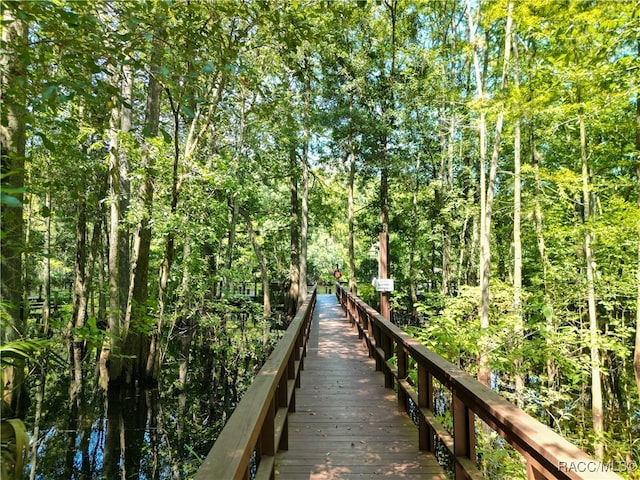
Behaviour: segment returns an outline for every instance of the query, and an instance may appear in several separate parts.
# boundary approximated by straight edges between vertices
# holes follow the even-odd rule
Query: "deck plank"
[[[407,416],[398,412],[394,392],[384,388],[384,376],[375,370],[375,362],[369,358],[356,333],[351,329],[334,295],[318,295],[307,356],[301,378],[301,388],[296,391],[296,412],[289,415],[289,450],[279,452],[276,459],[276,480],[350,480],[356,478],[360,480],[387,478],[402,479],[447,479],[446,475],[431,453],[418,451],[418,434],[416,428]]]

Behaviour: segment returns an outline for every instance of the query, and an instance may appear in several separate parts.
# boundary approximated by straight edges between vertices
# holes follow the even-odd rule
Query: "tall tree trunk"
[[[4,6],[2,14],[2,41],[4,48],[0,58],[0,94],[3,107],[0,132],[0,152],[2,180],[2,188],[12,199],[2,199],[1,246],[1,307],[9,325],[4,329],[3,340],[8,342],[21,338],[25,331],[26,312],[21,312],[20,306],[22,291],[22,256],[24,245],[23,210],[22,206],[23,196],[26,134],[26,93],[24,89],[27,83],[27,48],[28,26],[16,13],[21,7],[21,3],[9,3]],[[12,408],[14,416],[23,417],[26,413],[27,391],[24,384],[24,365],[18,361],[15,366],[4,369],[1,387],[3,398]]]
[[[137,379],[152,385],[156,380],[147,369],[147,363],[150,356],[151,332],[144,332],[140,330],[140,325],[144,324],[144,319],[148,314],[148,286],[150,250],[152,235],[151,223],[153,206],[153,177],[154,159],[147,141],[144,137],[141,143],[141,166],[144,172],[144,177],[139,188],[139,196],[141,200],[144,212],[137,226],[133,241],[129,287],[125,324],[127,331],[127,341],[125,347],[126,354],[135,358],[125,358],[125,377],[128,384]],[[154,43],[155,47],[152,54],[150,69],[152,73],[149,78],[146,105],[146,128],[150,138],[158,136],[161,96],[161,87],[155,76],[161,59],[160,36]],[[132,323],[135,327],[131,330]]]
[[[229,201],[228,221],[229,225],[227,248],[225,258],[225,267],[226,271],[225,276],[225,288],[230,288],[230,273],[233,263],[233,256],[239,212],[239,207],[240,207],[238,199],[237,192],[234,192]]]
[[[420,167],[420,156],[418,156],[416,160],[415,171],[415,181],[412,200],[411,220],[413,231],[411,232],[409,256],[409,270],[410,292],[410,310],[413,323],[417,324],[418,313],[416,307],[418,300],[417,293],[415,259],[418,231],[418,218],[419,214],[418,207],[418,195],[420,187],[419,175]]]
[[[185,391],[188,375],[190,352],[190,348],[194,330],[192,312],[195,307],[193,297],[190,293],[191,289],[191,282],[192,242],[191,238],[188,234],[184,239],[183,252],[183,272],[180,295],[183,301],[183,305],[178,313],[177,325],[179,344],[179,382],[181,389],[181,393]]]
[[[581,157],[585,232],[584,245],[587,281],[587,293],[590,339],[591,363],[591,383],[592,417],[594,433],[594,453],[596,458],[602,460],[604,453],[604,440],[603,436],[604,426],[602,386],[600,364],[600,356],[598,344],[599,338],[599,330],[596,309],[594,258],[592,247],[593,235],[591,224],[592,209],[590,204],[589,173],[587,159],[586,127],[583,113],[579,117],[580,141],[580,153]],[[579,92],[579,103],[582,94]]]
[[[21,285],[22,289],[21,298],[21,308],[26,331],[26,323],[28,319],[30,310],[29,301],[31,286],[32,268],[30,264],[31,250],[31,237],[33,209],[32,205],[33,195],[26,191],[23,197],[23,221],[24,241],[22,255],[22,269],[21,276],[22,280]],[[29,172],[25,170],[25,177],[24,181],[26,186],[30,184]]]
[[[349,112],[350,112],[348,141],[349,155],[348,197],[348,244],[349,278],[349,291],[355,295],[357,294],[356,266],[355,263],[355,219],[354,190],[356,171],[356,161],[355,148],[353,134],[353,99],[349,97]]]
[[[546,341],[547,347],[551,351],[554,342],[553,338],[556,332],[556,326],[553,313],[548,282],[549,260],[546,249],[546,244],[543,232],[543,216],[542,209],[539,198],[543,197],[542,185],[540,174],[540,164],[541,158],[536,146],[535,128],[533,123],[530,130],[530,144],[535,188],[534,203],[534,224],[536,240],[542,268],[542,276],[545,304],[546,309],[548,310],[545,316],[546,320],[546,328],[549,336]],[[551,355],[547,355],[546,365],[547,383],[547,387],[553,399],[553,392],[557,392],[557,365]],[[548,419],[548,425],[553,428],[555,424],[555,418],[552,413]],[[554,404],[553,401],[549,407],[549,410],[553,410]]]
[[[455,130],[455,118],[453,112],[453,107],[451,107],[451,116],[448,127],[448,134],[440,134],[441,160],[438,175],[442,183],[442,187],[436,189],[438,217],[442,227],[442,231],[441,280],[440,293],[447,296],[450,292],[451,274],[452,267],[451,256],[451,230],[446,214],[441,214],[447,202],[447,192],[451,192],[453,187],[453,167],[454,153],[453,149]],[[441,110],[441,115],[443,119],[443,124],[446,118],[447,108],[446,97],[443,95]],[[414,194],[414,205],[417,199],[415,192]]]
[[[128,303],[131,258],[130,251],[130,233],[126,223],[122,221],[127,215],[130,205],[131,190],[129,174],[130,166],[127,152],[118,145],[120,178],[120,212],[118,253],[119,268],[118,272],[119,278],[119,288],[122,329],[123,338],[121,342],[125,341],[128,330],[126,323],[126,314]],[[132,111],[130,107],[133,103],[133,74],[131,65],[125,64],[122,69],[123,73],[122,78],[121,94],[123,99],[120,116],[120,132],[125,133],[131,132],[132,124]]]
[[[38,448],[40,445],[40,424],[42,416],[42,410],[45,392],[46,376],[48,365],[47,359],[44,359],[44,363],[38,366],[37,373],[38,377],[36,395],[36,405],[34,414],[33,427],[31,434],[32,441],[31,454],[31,465],[29,479],[31,480],[35,480],[37,470]]]
[[[299,225],[298,202],[298,188],[297,175],[296,154],[294,148],[290,147],[289,155],[291,172],[290,179],[290,271],[289,276],[290,284],[287,299],[287,305],[286,312],[293,319],[297,310],[299,291],[300,267],[299,262]]]
[[[389,185],[390,158],[389,153],[390,134],[394,131],[395,123],[393,111],[395,107],[394,91],[397,41],[397,14],[398,0],[389,0],[384,3],[389,12],[391,24],[391,51],[390,68],[385,87],[386,87],[381,100],[381,117],[382,129],[379,136],[380,158],[380,217],[381,231],[380,235],[379,270],[380,278],[389,278],[389,251],[388,246],[390,226]],[[387,319],[391,321],[390,292],[380,292],[380,314]]]
[[[260,267],[263,296],[263,309],[265,318],[271,316],[270,292],[269,279],[267,265],[251,221],[248,211],[244,210],[243,215],[245,219],[247,227],[247,232],[250,239],[257,259]]]
[[[489,387],[491,372],[489,357],[489,340],[487,332],[489,325],[490,286],[491,248],[491,229],[494,188],[496,179],[505,106],[503,105],[499,111],[496,122],[493,148],[489,168],[489,175],[486,179],[486,168],[484,160],[486,153],[485,139],[486,133],[486,123],[483,110],[480,114],[480,151],[481,212],[480,225],[481,231],[480,238],[480,327],[482,331],[480,343],[479,365],[478,380]],[[513,5],[510,1],[508,8],[505,36],[505,41],[501,82],[501,90],[505,91],[511,48],[511,33]],[[467,9],[470,26],[470,41],[474,46],[473,53],[474,67],[476,72],[477,92],[479,98],[483,100],[482,76],[475,39],[476,26],[474,26],[469,0],[467,0]]]
[[[160,347],[160,342],[164,326],[164,317],[168,295],[169,277],[175,254],[175,231],[171,228],[166,234],[165,243],[158,276],[158,322],[156,332],[152,335],[146,369],[146,376],[154,382],[157,380],[159,372],[162,353]],[[187,172],[202,138],[212,125],[222,93],[226,83],[226,77],[219,71],[216,78],[207,94],[211,100],[204,114],[198,106],[189,127],[184,147],[182,171]],[[180,172],[180,105],[174,102],[171,92],[167,90],[168,97],[173,115],[174,123],[173,141],[174,151],[172,178],[170,214],[172,218],[176,215],[179,196],[184,177]]]
[[[355,219],[354,196],[355,172],[356,172],[355,155],[350,154],[348,185],[348,243],[349,279],[349,291],[355,295],[357,294],[356,266],[355,259]]]
[[[52,213],[51,192],[50,182],[47,182],[45,197],[44,236],[44,246],[45,256],[43,270],[44,298],[42,316],[42,330],[45,337],[48,336],[49,324],[51,309],[51,217]],[[50,171],[50,159],[47,157],[47,170]]]
[[[310,109],[311,89],[310,60],[307,54],[304,60],[304,77],[305,85],[304,102],[303,135],[302,176],[302,192],[301,207],[300,230],[300,269],[299,284],[298,307],[302,305],[307,296],[307,255],[308,233],[308,208],[309,186],[309,157],[310,135]]]
[[[636,330],[634,356],[633,363],[638,394],[640,395],[640,222],[637,227],[638,247],[637,292],[636,315]],[[637,204],[640,209],[640,94],[638,94],[636,100],[636,130],[635,134],[636,162],[636,172],[638,184],[638,195]],[[640,58],[640,41],[637,42],[638,52]]]
[[[522,250],[521,227],[521,120],[518,116],[515,121],[514,130],[514,163],[513,224],[514,271],[513,276],[514,294],[513,301],[515,316],[514,334],[518,346],[522,345],[523,340],[522,336],[524,329],[522,313]],[[522,358],[517,358],[515,362],[515,392],[517,405],[522,408],[524,404],[524,376],[521,371],[522,365]],[[518,40],[517,33],[514,28],[513,37],[514,71],[513,77],[516,94],[520,89],[519,73]]]
[[[82,359],[84,355],[84,341],[79,335],[79,330],[84,327],[87,314],[86,266],[87,254],[87,234],[86,199],[81,192],[77,204],[76,243],[74,285],[73,292],[73,313],[68,324],[66,333],[67,341],[67,348],[71,364],[70,369],[69,400],[70,408],[80,408],[83,386]]]
[[[485,331],[489,325],[488,311],[489,303],[489,279],[490,247],[487,243],[488,239],[486,229],[487,208],[486,195],[486,116],[483,104],[480,107],[478,127],[479,133],[479,161],[480,183],[480,258],[479,269],[481,296],[479,312],[480,318],[480,328]],[[466,8],[469,26],[469,40],[473,48],[473,61],[476,85],[476,98],[482,102],[484,98],[483,81],[476,41],[476,25],[474,24],[473,13],[471,9],[470,0],[466,0]],[[481,347],[478,361],[479,365],[478,380],[488,386],[490,382],[490,370],[485,338]]]
[[[160,263],[158,293],[159,314],[161,318],[165,313],[168,289],[169,276],[175,253],[175,235],[173,229],[170,229],[166,235],[163,255]],[[173,159],[171,189],[170,216],[175,216],[177,210],[179,191],[180,139],[179,135],[180,131],[180,124],[179,105],[175,104],[171,95],[170,91],[168,96],[173,114],[174,123],[173,142]],[[162,317],[159,321],[162,322]]]
[[[451,293],[453,278],[452,279],[453,263],[451,259],[452,239],[452,230],[447,223],[443,231],[442,280],[441,293],[447,295]],[[454,181],[454,166],[455,154],[454,150],[456,131],[456,122],[455,107],[450,104],[449,111],[450,118],[449,123],[448,136],[446,144],[446,179],[445,184],[449,191],[453,191]],[[455,85],[455,67],[452,60],[450,68],[451,77],[449,85]],[[443,111],[446,111],[446,98],[443,94]],[[456,43],[454,36],[451,41],[454,50]],[[460,251],[465,251],[463,246]],[[459,282],[459,276],[455,279]]]
[[[489,325],[489,306],[491,302],[491,295],[489,286],[491,275],[491,223],[493,212],[493,199],[500,152],[500,145],[505,106],[503,104],[498,113],[489,168],[489,177],[486,178],[486,167],[483,159],[486,154],[486,147],[484,147],[486,131],[484,112],[480,114],[480,209],[480,328],[485,333],[481,333],[478,375],[478,381],[490,387],[491,379],[491,368],[489,360],[489,340],[487,332]],[[509,61],[511,54],[511,31],[513,4],[509,2],[505,32],[504,51],[501,84],[500,89],[504,92],[506,86]],[[470,6],[467,0],[467,9],[471,31],[471,44],[474,45],[473,54],[474,67],[476,71],[476,79],[479,99],[483,99],[482,74],[480,70],[478,55],[475,45],[475,28]]]
[[[149,353],[146,368],[146,377],[153,382],[157,381],[160,368],[160,358],[162,354],[160,347],[165,320],[165,312],[168,295],[169,277],[175,254],[175,234],[172,228],[166,234],[163,254],[160,264],[158,278],[158,318],[157,331],[154,332],[151,338]],[[180,119],[179,114],[179,106],[174,104],[173,100],[170,94],[168,95],[173,113],[174,122],[172,183],[171,192],[170,214],[173,218],[177,211],[178,197],[179,193],[178,188],[179,162],[180,158],[179,145],[179,123]]]
[[[300,258],[299,263],[300,267],[299,280],[298,308],[306,298],[307,290],[307,266],[308,222],[308,208],[309,186],[309,168],[307,163],[303,159],[302,166],[302,192],[300,224]]]
[[[120,264],[120,234],[119,230],[121,214],[120,209],[121,180],[118,132],[120,125],[120,103],[117,98],[113,98],[114,106],[111,110],[109,126],[109,194],[110,210],[108,267],[109,291],[108,326],[109,341],[102,348],[99,362],[100,370],[100,378],[102,387],[106,389],[110,381],[116,379],[120,376],[121,366],[120,352],[116,351],[119,345],[119,340],[121,332]],[[116,82],[116,74],[113,72],[114,77],[113,81]]]

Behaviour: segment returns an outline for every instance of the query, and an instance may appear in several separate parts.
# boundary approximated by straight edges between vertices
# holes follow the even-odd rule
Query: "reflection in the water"
[[[34,402],[26,423],[31,435],[34,448],[25,468],[25,477],[35,480],[106,479],[189,479],[199,467],[232,410],[280,335],[275,322],[266,322],[261,316],[219,315],[200,318],[189,339],[173,338],[169,340],[159,386],[153,388],[111,387],[106,392],[99,386],[96,371],[86,370],[82,398],[73,400],[70,396],[72,378],[64,367],[48,368],[32,386]]]

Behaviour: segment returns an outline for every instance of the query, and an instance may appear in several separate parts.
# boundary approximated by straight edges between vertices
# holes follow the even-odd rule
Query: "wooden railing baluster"
[[[399,411],[409,413],[409,405],[407,392],[401,387],[400,383],[402,380],[407,381],[409,372],[408,365],[408,353],[406,349],[403,345],[399,344],[397,347],[397,354],[396,352],[397,361],[398,395],[397,393],[398,407]]]
[[[419,411],[424,411],[429,410],[432,414],[433,402],[433,382],[431,374],[423,363],[418,363],[418,406]],[[434,440],[433,442],[434,432],[430,424],[426,419],[424,415],[419,415],[418,423],[419,435],[419,449],[434,452]]]

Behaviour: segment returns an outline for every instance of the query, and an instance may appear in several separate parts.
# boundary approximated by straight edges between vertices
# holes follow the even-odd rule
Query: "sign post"
[[[388,320],[391,320],[390,311],[390,293],[393,289],[393,281],[392,279],[390,286],[388,281],[388,263],[389,259],[388,250],[388,233],[384,231],[380,233],[379,240],[379,266],[378,285],[382,282],[384,289],[377,288],[380,293],[380,314]],[[391,288],[391,290],[389,290],[389,285]]]

